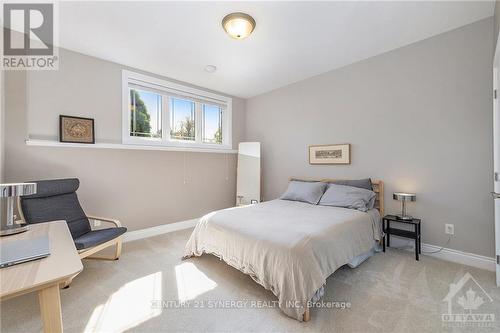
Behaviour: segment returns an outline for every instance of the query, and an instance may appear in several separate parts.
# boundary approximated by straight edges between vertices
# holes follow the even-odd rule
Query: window
[[[123,143],[130,144],[153,145],[162,145],[166,146],[219,149],[231,149],[231,114],[232,102],[231,98],[192,88],[175,83],[123,70]]]
[[[142,90],[130,88],[129,90],[130,94],[129,102],[130,110],[130,136],[156,138],[161,138],[162,134],[162,123],[161,119],[162,115],[161,104],[162,96],[158,94]]]
[[[195,104],[193,101],[177,98],[170,98],[170,113],[171,117],[170,124],[170,138],[177,140],[184,140],[195,141],[195,132],[196,128],[195,121]]]
[[[203,131],[202,138],[203,142],[209,143],[220,144],[222,143],[222,108],[218,106],[212,105],[203,104]]]

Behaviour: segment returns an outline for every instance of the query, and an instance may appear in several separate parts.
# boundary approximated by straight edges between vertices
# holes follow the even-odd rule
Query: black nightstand
[[[385,236],[383,242],[383,250],[385,253],[386,243],[388,248],[390,245],[390,235],[393,235],[413,239],[415,240],[415,255],[417,262],[419,259],[419,254],[421,254],[421,220],[414,218],[407,220],[398,219],[395,215],[386,215],[383,219],[383,229]],[[391,222],[409,224],[413,225],[413,231],[406,230],[402,229],[398,229],[391,226]]]

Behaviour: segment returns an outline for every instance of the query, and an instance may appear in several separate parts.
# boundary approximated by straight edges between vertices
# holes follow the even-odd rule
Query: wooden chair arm
[[[119,220],[110,218],[99,217],[95,216],[91,216],[87,215],[87,218],[91,220],[97,220],[103,222],[111,223],[115,225],[117,227],[121,227],[121,224]]]

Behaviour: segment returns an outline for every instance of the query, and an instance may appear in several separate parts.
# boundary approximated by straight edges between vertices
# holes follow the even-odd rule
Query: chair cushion
[[[21,198],[21,204],[24,217],[27,223],[31,224],[35,223],[39,223],[57,220],[65,220],[73,238],[74,239],[90,231],[91,229],[90,224],[82,208],[79,203],[76,192],[66,194],[43,197],[28,198],[24,197]]]
[[[77,250],[85,249],[90,248],[116,238],[117,237],[123,234],[127,231],[127,227],[118,227],[116,228],[110,228],[90,231],[79,237],[74,240]]]

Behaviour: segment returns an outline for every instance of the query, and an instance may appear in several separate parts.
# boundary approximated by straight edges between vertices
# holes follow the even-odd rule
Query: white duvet
[[[184,257],[200,256],[204,253],[214,254],[230,265],[251,276],[255,281],[271,291],[277,296],[280,307],[286,314],[298,320],[302,320],[305,307],[317,290],[325,284],[327,277],[340,267],[348,263],[355,257],[372,249],[375,241],[381,240],[380,215],[376,209],[365,212],[343,208],[314,205],[294,201],[274,200],[254,205],[227,209],[210,213],[200,219],[186,245]]]

